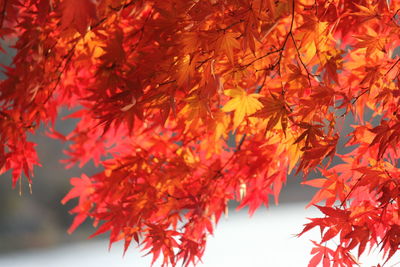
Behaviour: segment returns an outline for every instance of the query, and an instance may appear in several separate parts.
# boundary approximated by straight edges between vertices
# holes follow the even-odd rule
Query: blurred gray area
[[[318,230],[299,238],[294,237],[294,234],[299,232],[306,221],[305,217],[313,217],[318,216],[318,211],[314,208],[305,210],[303,203],[285,205],[268,209],[260,208],[251,218],[243,212],[230,212],[228,217],[222,217],[216,228],[213,236],[209,236],[205,253],[199,266],[206,267],[242,267],[246,266],[253,267],[263,267],[270,266],[275,267],[306,266],[310,258],[309,254],[312,243],[307,240],[320,238]],[[151,262],[151,256],[140,257],[146,253],[132,244],[126,254],[122,257],[123,242],[119,242],[113,245],[112,249],[108,251],[108,245],[106,240],[87,240],[82,242],[62,245],[55,248],[33,250],[0,255],[0,266],[15,267],[68,267],[72,266],[99,267],[149,267]],[[161,266],[161,261],[159,260],[152,266]],[[290,251],[290,257],[284,255]],[[182,266],[179,262],[176,266]]]
[[[74,177],[78,177],[83,173],[90,175],[96,173],[96,168],[90,163],[82,169],[77,168],[65,169],[60,160],[65,158],[62,152],[66,147],[67,143],[62,144],[60,141],[48,138],[45,134],[42,127],[35,136],[29,136],[29,140],[38,144],[37,149],[38,154],[42,167],[35,167],[31,195],[27,179],[23,176],[21,184],[17,183],[15,189],[12,189],[10,172],[0,176],[0,252],[7,252],[11,250],[35,247],[42,247],[53,246],[61,242],[67,242],[77,240],[88,237],[87,231],[91,228],[88,222],[72,235],[68,235],[66,231],[74,218],[67,212],[78,203],[75,199],[63,206],[60,201],[70,189],[69,178]],[[65,132],[75,124],[73,121],[60,121]]]
[[[69,178],[78,177],[83,173],[90,175],[98,171],[91,163],[81,169],[76,167],[66,170],[59,160],[66,158],[62,151],[66,149],[68,144],[47,137],[43,124],[35,135],[29,135],[28,140],[38,144],[37,151],[42,167],[35,167],[31,195],[27,179],[23,178],[21,184],[17,183],[16,189],[12,189],[10,171],[0,176],[0,253],[6,253],[16,250],[54,246],[62,243],[86,239],[92,228],[89,222],[86,223],[72,235],[67,235],[67,230],[74,218],[67,212],[78,203],[74,200],[63,206],[60,201],[70,189]],[[7,42],[1,39],[0,44],[6,51],[6,53],[0,53],[0,63],[7,66],[11,65],[15,50],[11,48],[12,40]],[[71,132],[77,121],[72,119],[66,120],[59,119],[56,124],[56,129],[65,134]],[[63,110],[60,114],[60,118],[68,114],[68,110]],[[4,79],[5,75],[1,70],[0,79]]]

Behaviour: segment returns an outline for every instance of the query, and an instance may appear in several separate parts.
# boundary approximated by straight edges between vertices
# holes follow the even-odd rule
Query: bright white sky
[[[306,267],[310,258],[311,243],[309,239],[318,240],[319,234],[317,230],[298,238],[292,235],[301,232],[303,224],[307,222],[306,217],[320,217],[319,212],[312,208],[305,210],[305,205],[297,204],[286,205],[260,210],[251,218],[243,212],[231,211],[228,219],[222,218],[215,232],[214,237],[210,238],[202,263],[197,266],[202,267]],[[149,267],[151,259],[147,257],[141,257],[137,250],[131,247],[123,259],[122,254],[122,244],[115,244],[109,253],[107,249],[108,241],[95,241],[89,240],[78,244],[64,246],[46,250],[40,250],[0,256],[0,266],[9,267],[93,267]],[[380,260],[375,254],[362,261],[362,266],[373,266]],[[395,259],[396,255],[385,267],[400,266],[399,258]],[[159,263],[153,266],[158,267]]]

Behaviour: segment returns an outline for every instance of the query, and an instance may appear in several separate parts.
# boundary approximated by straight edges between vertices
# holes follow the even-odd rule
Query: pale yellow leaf
[[[222,111],[227,112],[234,111],[234,118],[233,120],[234,124],[234,128],[237,128],[241,124],[245,117],[250,115],[254,113],[263,107],[262,103],[257,99],[262,96],[258,94],[247,94],[247,92],[241,88],[237,88],[235,89],[231,89],[225,90],[225,94],[232,97],[232,99],[228,101],[222,109]]]

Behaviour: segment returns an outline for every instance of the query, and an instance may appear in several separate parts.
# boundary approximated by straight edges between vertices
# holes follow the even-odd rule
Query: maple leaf
[[[263,107],[262,103],[257,99],[262,96],[258,94],[249,94],[242,88],[239,87],[234,89],[229,89],[224,91],[225,95],[232,97],[231,101],[230,99],[223,107],[221,111],[228,112],[234,111],[233,125],[235,129],[241,124],[245,117],[251,115]]]
[[[358,257],[360,257],[363,252],[364,252],[370,236],[370,230],[368,227],[362,226],[355,226],[353,231],[346,235],[345,238],[348,239],[352,239],[352,242],[347,246],[351,249],[353,248],[358,244],[359,244],[358,253]]]
[[[324,66],[326,70],[326,76],[329,81],[332,81],[339,85],[338,70],[342,69],[342,64],[343,60],[341,56],[342,52],[343,51],[333,50],[332,51],[328,51],[326,55],[326,60]]]
[[[181,86],[188,87],[190,82],[194,75],[195,70],[195,66],[194,62],[197,61],[191,57],[192,56],[186,55],[178,61],[177,65],[178,69],[177,76],[177,82],[179,86]]]
[[[79,205],[75,208],[70,211],[72,213],[78,213],[74,220],[72,224],[68,230],[69,233],[72,233],[80,224],[84,222],[89,214],[88,213],[91,207],[90,203],[88,200],[89,195],[94,192],[94,189],[91,180],[85,174],[80,178],[71,178],[70,182],[74,187],[60,202],[64,204],[73,198],[79,197]]]
[[[389,252],[386,260],[385,263],[398,251],[400,244],[400,235],[399,237],[400,226],[398,225],[394,225],[390,227],[390,228],[387,232],[382,241],[383,242],[382,247],[388,246],[389,248]]]
[[[302,87],[306,87],[310,84],[309,83],[307,76],[303,74],[301,69],[297,66],[292,64],[289,64],[287,67],[289,68],[291,72],[288,76],[287,81],[290,83],[296,84],[294,86]]]
[[[194,21],[201,21],[206,18],[206,17],[212,13],[212,4],[208,1],[199,1],[193,5],[188,13]]]
[[[123,38],[124,38],[122,29],[117,27],[112,35],[111,41],[107,42],[106,46],[102,47],[104,51],[104,53],[99,57],[104,63],[107,67],[113,66],[113,64],[119,65],[120,64],[124,63],[124,61],[126,57],[124,49],[122,43],[123,45]]]
[[[234,49],[236,49],[240,48],[240,45],[237,39],[236,40],[237,34],[229,32],[224,33],[218,37],[215,44],[216,50],[219,53],[224,53],[228,58],[231,63],[234,64]]]
[[[385,52],[386,38],[380,34],[379,34],[371,28],[367,28],[367,33],[363,35],[353,36],[360,41],[355,44],[355,47],[360,48],[367,48],[365,53],[369,56],[374,56],[376,52],[380,51],[381,52]]]
[[[312,249],[311,254],[315,254],[311,259],[308,265],[308,267],[316,267],[320,265],[318,264],[322,261],[323,266],[326,267],[331,266],[330,261],[335,252],[333,250],[326,247],[318,244],[314,241],[311,241],[317,246]]]
[[[291,112],[288,106],[285,102],[282,96],[277,96],[271,93],[271,98],[260,98],[260,102],[262,103],[263,107],[255,113],[254,112],[253,116],[263,118],[269,119],[267,125],[266,130],[271,130],[280,120],[281,124],[281,127],[286,135],[286,131],[288,122],[288,114]]]
[[[62,0],[62,10],[61,25],[62,29],[75,28],[80,34],[84,35],[87,31],[90,25],[90,23],[96,20],[96,7],[94,3],[90,0],[82,0],[78,1],[74,0]]]
[[[321,129],[323,125],[312,125],[308,123],[302,123],[298,125],[301,127],[299,128],[305,129],[301,135],[295,140],[294,144],[296,144],[302,141],[303,140],[305,140],[305,147],[306,149],[312,147],[317,147],[319,146],[318,137],[323,137],[324,135]]]
[[[400,129],[400,123],[397,122],[397,123],[391,126],[387,121],[382,121],[380,125],[377,126],[370,130],[372,132],[376,134],[370,145],[371,146],[376,145],[374,144],[379,144],[379,151],[377,157],[379,159],[381,158],[386,151],[389,146],[396,147],[397,145],[400,141],[400,135],[398,130]]]
[[[318,206],[324,217],[311,219],[302,232],[319,227],[322,239],[315,241],[309,266],[351,266],[357,263],[351,252],[358,249],[358,255],[364,254],[367,248],[381,250],[384,262],[393,257],[400,245],[398,234],[400,191],[397,147],[400,141],[399,19],[400,1],[303,1],[247,0],[233,1],[215,0],[205,1],[37,0],[0,0],[0,51],[5,52],[11,43],[14,52],[10,65],[4,67],[0,87],[0,174],[11,170],[13,186],[25,176],[31,184],[35,165],[39,165],[35,144],[27,140],[42,125],[52,137],[68,142],[66,166],[82,166],[91,160],[104,169],[91,177],[71,178],[72,188],[61,203],[79,197],[78,205],[70,211],[76,216],[69,232],[90,217],[98,228],[94,235],[110,232],[110,244],[124,238],[124,252],[133,243],[141,245],[165,266],[181,263],[185,266],[199,262],[205,250],[207,238],[232,199],[240,199],[240,207],[248,206],[250,215],[262,204],[267,206],[272,194],[276,203],[288,174],[297,166],[297,173],[321,172],[322,177],[302,183],[319,188],[310,203]],[[54,129],[60,106],[76,110],[68,117],[79,121],[65,137]],[[344,137],[349,120],[354,124],[350,140]],[[341,165],[329,166],[335,157],[343,161]],[[338,143],[347,150],[335,152]]]
[[[364,19],[361,21],[367,21],[371,19],[377,18],[378,20],[380,17],[380,15],[378,9],[378,4],[373,5],[368,2],[367,1],[367,6],[361,5],[354,3],[354,5],[360,10],[351,14],[362,17]]]
[[[184,100],[188,103],[187,104],[182,110],[181,113],[185,115],[186,115],[187,119],[190,123],[189,122],[188,127],[196,127],[199,122],[201,121],[205,121],[207,117],[207,114],[211,114],[211,113],[208,101],[207,103],[207,98],[202,98],[199,96],[197,91],[194,91],[189,97]]]
[[[342,180],[340,178],[336,173],[327,171],[322,171],[325,177],[323,178],[319,178],[302,182],[303,184],[315,187],[320,189],[314,196],[307,206],[307,207],[315,205],[324,200],[326,200],[326,206],[332,206],[337,200],[344,201],[346,197],[346,193],[350,191],[349,186]]]

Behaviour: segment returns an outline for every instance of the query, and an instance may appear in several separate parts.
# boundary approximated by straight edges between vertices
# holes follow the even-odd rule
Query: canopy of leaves
[[[96,234],[110,232],[110,242],[125,240],[125,250],[133,242],[140,245],[156,259],[161,255],[162,265],[195,264],[201,259],[207,240],[230,200],[237,200],[252,213],[261,205],[268,205],[270,194],[277,200],[288,173],[293,170],[304,175],[304,183],[320,189],[310,202],[321,210],[323,218],[311,218],[301,234],[317,226],[321,231],[321,240],[315,241],[309,266],[350,266],[358,264],[358,258],[368,247],[381,249],[385,262],[400,249],[400,175],[398,150],[400,139],[400,88],[399,83],[400,1],[368,0],[126,0],[0,0],[0,37],[16,50],[12,65],[2,67],[5,77],[0,84],[0,173],[12,170],[13,186],[25,176],[30,184],[34,166],[39,164],[34,143],[27,140],[27,134],[35,132],[42,123],[47,127],[49,135],[69,143],[67,166],[83,165],[90,160],[103,167],[103,171],[90,177],[71,178],[72,189],[62,202],[79,197],[79,203],[71,212],[76,216],[70,232],[87,218],[92,218],[98,228]],[[55,130],[54,124],[61,106],[77,110],[68,117],[80,119],[75,129],[65,136]],[[356,121],[347,144],[349,153],[342,155],[336,152],[345,118],[355,115]],[[380,122],[373,126],[364,118],[365,109],[370,109]],[[318,169],[323,177],[307,181],[307,173]],[[236,143],[234,148],[227,145],[228,136],[234,136]],[[334,156],[342,160],[340,165],[330,166]]]

